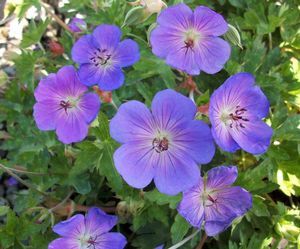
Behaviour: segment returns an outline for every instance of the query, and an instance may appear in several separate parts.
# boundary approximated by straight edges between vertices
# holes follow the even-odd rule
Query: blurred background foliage
[[[45,248],[55,236],[51,229],[53,224],[70,216],[75,212],[83,212],[92,206],[102,207],[106,212],[119,214],[120,222],[116,229],[123,233],[128,239],[128,248],[152,249],[162,244],[167,248],[193,233],[193,229],[176,211],[176,206],[182,196],[168,196],[161,194],[152,186],[140,191],[129,187],[116,172],[111,156],[118,145],[109,137],[108,122],[115,112],[113,105],[104,102],[98,118],[92,125],[88,139],[80,143],[66,146],[57,141],[54,132],[41,132],[36,128],[32,115],[34,100],[33,91],[41,77],[56,71],[64,65],[72,64],[70,53],[72,45],[78,36],[67,31],[57,22],[57,18],[67,23],[69,19],[75,16],[83,17],[88,24],[88,32],[101,23],[109,23],[122,26],[123,36],[135,39],[140,44],[141,58],[139,62],[126,70],[126,84],[111,95],[116,106],[130,99],[137,99],[149,105],[155,92],[167,88],[173,88],[187,94],[185,75],[172,69],[151,53],[148,37],[156,18],[156,13],[146,18],[132,3],[121,0],[73,0],[65,1],[50,0],[43,2],[36,0],[8,0],[4,10],[4,17],[0,23],[0,51],[1,55],[0,66],[0,178],[0,248],[34,248]],[[205,5],[222,14],[229,23],[235,27],[240,35],[240,45],[232,44],[232,56],[222,71],[214,75],[201,74],[193,78],[203,95],[194,94],[200,110],[204,110],[214,89],[221,85],[230,75],[243,71],[251,72],[255,75],[257,83],[267,95],[271,105],[270,114],[266,121],[275,131],[268,153],[258,156],[254,156],[242,151],[232,154],[217,151],[214,159],[210,164],[202,166],[202,172],[221,164],[239,166],[239,177],[236,183],[253,193],[253,207],[243,218],[236,220],[232,226],[216,238],[208,238],[204,248],[236,249],[281,248],[300,248],[300,211],[299,207],[300,185],[300,43],[300,19],[299,0],[266,0],[185,0],[189,6]],[[180,248],[196,248],[201,236],[199,234]],[[14,176],[19,182],[11,185],[10,176]],[[166,4],[171,5],[182,1],[170,0]],[[198,118],[208,120],[204,112]]]

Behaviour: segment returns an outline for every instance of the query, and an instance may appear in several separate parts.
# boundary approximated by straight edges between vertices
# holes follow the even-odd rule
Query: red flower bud
[[[53,40],[51,40],[48,42],[48,46],[50,50],[54,56],[59,56],[63,54],[64,52],[64,47],[59,43]]]

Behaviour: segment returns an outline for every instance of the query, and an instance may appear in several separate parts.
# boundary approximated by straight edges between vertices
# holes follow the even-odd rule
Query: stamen
[[[155,138],[152,143],[153,148],[153,150],[154,148],[157,153],[160,153],[164,151],[168,150],[169,144],[169,142],[167,138],[163,137],[162,139],[158,138]]]
[[[71,108],[72,108],[72,104],[68,101],[61,100],[60,103],[61,108],[59,109],[64,109],[67,115],[67,110]]]
[[[88,245],[87,248],[97,249],[96,248],[96,247],[98,243],[97,241],[98,235],[93,238],[92,235],[87,241]]]
[[[95,65],[97,68],[100,65],[104,65],[108,64],[110,59],[111,59],[111,54],[109,54],[107,53],[107,49],[103,49],[97,48],[93,53],[95,54],[91,57],[90,58],[91,63]]]
[[[231,123],[229,125],[230,128],[233,128],[233,125],[235,125],[235,127],[238,131],[239,129],[240,128],[245,128],[245,123],[243,122],[249,122],[249,119],[245,118],[244,116],[247,111],[247,109],[245,108],[240,108],[239,104],[237,107],[236,105],[236,109],[234,113],[230,113],[229,116]]]
[[[184,40],[185,46],[181,47],[185,49],[186,49],[185,54],[185,56],[190,48],[194,53],[193,46],[194,48],[194,40],[190,38],[188,38],[185,42]]]

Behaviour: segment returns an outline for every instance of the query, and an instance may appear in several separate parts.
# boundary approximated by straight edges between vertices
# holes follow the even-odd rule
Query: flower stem
[[[196,249],[202,249],[204,244],[205,244],[207,237],[206,233],[204,232],[203,236],[200,241]]]
[[[59,208],[65,204],[69,199],[74,192],[73,190],[71,191],[70,191],[68,195],[59,203],[55,206],[51,208],[47,211],[49,211],[49,213],[51,213]]]
[[[178,243],[168,248],[169,249],[175,249],[179,248],[194,237],[196,235],[201,231],[199,230],[198,230],[192,234],[184,239]]]
[[[64,29],[68,31],[72,34],[75,35],[73,31],[68,27],[68,24],[67,26],[63,20],[62,20],[54,13],[52,11],[48,6],[48,5],[41,1],[42,2],[40,2],[43,7],[50,16]]]
[[[33,184],[28,183],[22,179],[17,175],[9,168],[1,164],[0,163],[0,168],[2,169],[8,174],[13,177],[21,183],[28,188],[33,190],[45,196],[48,196],[49,194],[44,192],[37,189],[36,186],[32,185]]]
[[[21,169],[11,168],[7,168],[10,170],[17,173],[24,174],[34,175],[39,176],[44,176],[49,174],[47,173],[33,172]]]

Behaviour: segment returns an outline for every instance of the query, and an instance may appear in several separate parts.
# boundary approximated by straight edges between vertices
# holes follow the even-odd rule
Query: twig
[[[201,231],[199,230],[198,230],[192,234],[191,235],[187,237],[183,240],[176,244],[171,247],[167,248],[170,249],[176,249],[180,247],[190,240],[197,234]]]
[[[17,175],[10,170],[12,169],[10,169],[5,166],[1,164],[0,163],[0,168],[1,168],[8,174],[13,177],[21,183],[28,188],[33,190],[45,196],[49,196],[49,194],[44,192],[37,189],[36,186],[32,185],[33,184],[28,183],[22,179]]]
[[[43,176],[47,175],[46,173],[34,172],[23,170],[13,168],[9,168],[11,171],[23,174],[28,174],[32,175]]]
[[[207,236],[205,232],[204,232],[203,236],[200,241],[196,249],[202,249],[204,244],[205,244],[205,242],[207,238]]]
[[[49,15],[63,28],[71,33],[71,34],[76,35],[68,26],[69,25],[66,25],[64,21],[63,21],[54,13],[52,11],[45,3],[41,1],[41,4]]]
[[[62,201],[55,206],[49,209],[48,211],[51,213],[65,204],[69,199],[74,192],[73,189]]]
[[[110,104],[113,106],[116,111],[118,111],[118,107],[113,100],[112,100]]]

